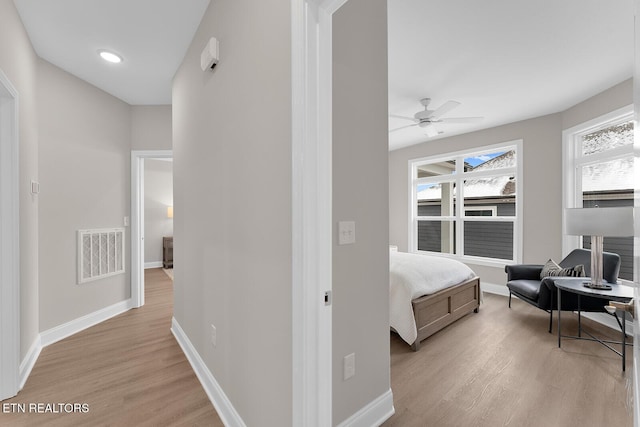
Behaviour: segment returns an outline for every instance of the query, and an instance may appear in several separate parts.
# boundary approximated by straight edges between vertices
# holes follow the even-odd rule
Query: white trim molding
[[[145,262],[144,265],[144,269],[161,268],[163,267],[163,261],[154,261],[152,262]]]
[[[173,154],[172,150],[132,150],[131,153],[131,297],[134,307],[140,307],[144,305],[144,192],[144,159],[161,159],[172,158]]]
[[[175,318],[172,318],[172,325],[171,330],[182,350],[192,367],[196,375],[224,425],[228,427],[246,427],[246,425],[221,387],[204,362]]]
[[[591,312],[583,312],[581,317],[587,318],[595,322],[619,332],[620,332],[619,326],[612,316],[605,313]],[[504,285],[500,285],[489,283],[483,283],[481,280],[481,290],[488,293],[502,296],[509,297],[509,289]],[[634,322],[627,320],[626,323],[626,334],[632,337],[634,329]],[[512,297],[518,299],[516,295]]]
[[[522,138],[488,145],[408,160],[408,188],[409,192],[408,203],[408,252],[450,257],[465,263],[501,267],[508,263],[521,263],[523,248],[524,187],[523,172],[524,144]],[[455,184],[455,196],[460,200],[466,200],[464,181],[470,179],[490,178],[498,176],[515,176],[515,215],[495,216],[497,209],[490,209],[495,214],[489,217],[481,216],[466,216],[465,212],[469,209],[483,208],[480,205],[470,208],[463,204],[453,204],[453,193],[448,197],[452,211],[448,214],[425,216],[420,214],[418,207],[418,195],[420,186],[448,183]],[[469,222],[496,222],[513,224],[512,259],[491,258],[487,256],[465,255],[464,225]],[[452,224],[451,240],[447,239],[447,247],[438,253],[418,249],[418,225],[420,221],[446,222]],[[515,165],[497,169],[464,171],[464,159],[482,154],[515,149]],[[455,168],[439,175],[418,178],[418,167],[450,161],[455,160]],[[486,201],[488,205],[494,201]],[[455,243],[453,238],[455,229]]]
[[[331,229],[332,206],[331,180],[332,174],[331,154],[332,72],[332,14],[347,1],[293,0],[292,5],[292,237],[292,347],[293,405],[292,424],[309,427],[332,425],[332,305],[324,303],[324,294],[331,291],[332,263],[331,259],[332,235]]]
[[[509,296],[509,291],[506,285],[501,285],[490,283],[482,282],[481,279],[480,288],[482,292],[486,292],[492,294],[499,295],[507,297]]]
[[[20,261],[19,178],[19,98],[17,90],[0,68],[0,401],[13,396],[19,391],[20,329]]]
[[[590,155],[588,159],[584,159],[578,150],[580,137],[586,134],[615,123],[632,118],[634,110],[632,105],[631,104],[562,131],[562,163],[563,185],[562,189],[563,199],[562,224],[563,228],[562,243],[562,255],[566,255],[573,249],[582,247],[582,240],[580,236],[567,235],[564,229],[565,225],[564,215],[567,208],[582,208],[581,178],[577,173],[577,168],[585,164],[591,163],[595,158],[604,161],[609,160],[612,152],[633,154],[634,147],[621,147],[598,154]]]
[[[21,390],[24,386],[32,370],[35,365],[43,347],[40,334],[38,334],[20,365],[19,370],[19,387]]]
[[[393,397],[392,390],[390,389],[383,394],[371,402],[349,418],[338,425],[338,427],[363,427],[378,426],[391,417],[395,412],[393,404]]]
[[[47,330],[40,334],[40,338],[42,343],[42,347],[45,347],[100,323],[134,308],[132,300],[128,299],[83,316]]]

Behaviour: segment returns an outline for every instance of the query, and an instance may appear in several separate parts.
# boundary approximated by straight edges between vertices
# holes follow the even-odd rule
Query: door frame
[[[132,307],[137,308],[143,306],[145,301],[144,296],[144,159],[150,159],[173,158],[173,150],[132,150],[131,154],[131,260],[131,295]]]
[[[332,314],[330,298],[332,286],[332,71],[332,15],[349,0],[292,0],[292,301],[293,425],[316,426],[332,426]],[[325,295],[328,295],[329,303],[325,303]]]
[[[19,205],[19,99],[17,90],[0,68],[0,400],[15,396],[19,390],[20,344],[20,255],[19,240],[20,236]]]

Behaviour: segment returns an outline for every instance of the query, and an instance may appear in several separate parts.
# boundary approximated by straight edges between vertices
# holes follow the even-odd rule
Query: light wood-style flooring
[[[424,341],[419,352],[413,352],[396,334],[391,334],[391,378],[396,414],[383,425],[387,427],[505,426],[580,427],[612,425],[619,427],[632,425],[632,359],[630,350],[627,359],[627,372],[622,374],[619,356],[592,342],[564,340],[562,349],[557,349],[557,335],[547,333],[548,318],[546,313],[516,299],[508,309],[506,297],[485,294],[479,313],[469,315]],[[87,403],[90,412],[75,414],[36,414],[0,413],[0,426],[223,426],[219,418],[169,329],[172,315],[172,282],[160,268],[145,271],[146,304],[45,348],[23,390],[14,398],[0,404],[29,403]],[[577,323],[574,315],[568,314],[563,317],[563,331],[572,332]],[[585,320],[588,325],[617,339],[619,335]]]
[[[469,315],[422,342],[421,348],[416,354],[396,334],[391,334],[391,380],[396,414],[382,425],[386,427],[506,426],[575,427],[628,426],[633,425],[632,404],[632,378],[633,374],[632,347],[628,347],[626,373],[622,373],[620,357],[597,343],[563,339],[561,350],[557,345],[555,318],[553,335],[548,333],[548,314],[519,300],[513,300],[512,309],[508,308],[506,297],[485,294],[479,313]],[[563,312],[563,333],[575,333],[577,329],[577,315]],[[606,334],[612,339],[619,340],[620,334],[584,319],[583,326]]]
[[[172,280],[160,269],[145,270],[145,306],[127,312],[61,341],[44,348],[23,390],[14,398],[0,402],[0,426],[215,426],[223,425],[178,344],[170,331],[172,312],[173,291]],[[87,403],[89,412],[66,414],[3,413],[3,404],[24,404],[27,413],[30,404]]]

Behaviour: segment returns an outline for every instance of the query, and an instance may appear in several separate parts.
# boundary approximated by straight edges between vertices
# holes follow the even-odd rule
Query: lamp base
[[[589,281],[585,281],[584,283],[583,281],[583,286],[588,288],[600,290],[611,290],[613,286],[603,283],[596,283]]]

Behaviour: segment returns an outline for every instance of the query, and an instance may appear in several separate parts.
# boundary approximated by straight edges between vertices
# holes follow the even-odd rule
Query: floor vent
[[[96,280],[118,274],[124,273],[124,228],[113,228],[111,229],[100,229],[78,230],[78,284]]]

